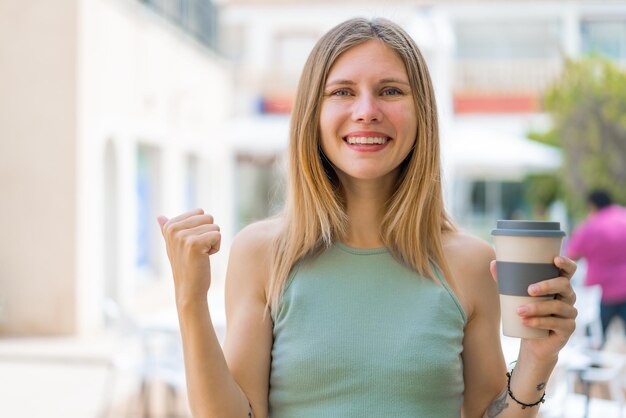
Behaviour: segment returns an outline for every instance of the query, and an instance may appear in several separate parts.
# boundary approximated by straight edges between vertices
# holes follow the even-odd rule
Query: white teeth
[[[386,137],[347,137],[347,142],[350,144],[384,144],[388,141]]]

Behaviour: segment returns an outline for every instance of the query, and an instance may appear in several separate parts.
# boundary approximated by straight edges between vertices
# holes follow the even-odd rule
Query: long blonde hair
[[[381,227],[381,239],[392,255],[425,277],[434,278],[436,269],[449,276],[442,249],[442,232],[455,230],[443,207],[437,113],[433,88],[425,62],[417,46],[404,30],[394,23],[380,18],[370,20],[355,18],[340,24],[329,31],[317,42],[304,67],[293,107],[290,130],[288,180],[286,202],[281,216],[282,227],[275,240],[268,293],[268,305],[270,309],[277,307],[292,268],[301,259],[318,254],[325,248],[346,236],[348,222],[343,192],[335,171],[322,154],[320,143],[320,111],[325,83],[331,67],[341,54],[351,48],[372,39],[380,40],[397,53],[404,63],[411,87],[416,110],[417,132],[415,146],[402,164],[394,192],[386,204],[385,214]]]

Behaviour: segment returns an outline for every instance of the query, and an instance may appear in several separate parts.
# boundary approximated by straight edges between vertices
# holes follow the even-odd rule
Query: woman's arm
[[[159,218],[173,272],[178,312],[183,346],[189,401],[193,416],[197,418],[224,417],[265,417],[266,403],[259,404],[247,396],[268,390],[269,351],[271,347],[271,326],[260,327],[259,323],[263,317],[264,299],[257,296],[263,293],[263,270],[257,265],[259,253],[253,251],[258,240],[253,233],[240,234],[233,243],[227,276],[227,287],[234,283],[243,290],[231,296],[229,302],[234,318],[234,324],[228,323],[228,338],[232,339],[232,345],[256,344],[256,351],[246,358],[237,358],[227,362],[214,330],[207,303],[207,294],[211,279],[209,256],[218,251],[221,239],[218,226],[213,223],[213,218],[199,209],[168,220],[163,217]],[[243,368],[248,369],[251,376],[266,376],[250,380],[249,376],[237,376],[231,369],[237,370]],[[240,341],[229,335],[241,335]]]
[[[278,225],[275,221],[263,221],[249,226],[240,232],[233,245],[229,263],[225,292],[226,301],[227,332],[224,346],[224,350],[230,370],[249,401],[255,418],[266,418],[268,413],[269,379],[273,338],[271,313],[266,310],[266,298],[273,241]]]
[[[500,340],[500,307],[497,286],[490,274],[489,263],[494,257],[493,249],[486,243],[471,236],[457,233],[448,238],[447,257],[455,285],[468,317],[464,333],[462,354],[465,386],[462,414],[464,418],[481,418],[493,400],[502,403],[500,395],[506,384],[506,367]]]
[[[561,272],[560,277],[543,281],[530,287],[529,292],[532,296],[558,295],[552,300],[535,302],[526,305],[527,311],[521,314],[523,324],[530,327],[549,330],[549,337],[541,339],[522,339],[518,359],[513,370],[509,385],[495,401],[491,403],[484,416],[505,418],[512,417],[536,417],[540,405],[523,408],[522,404],[536,404],[543,395],[549,377],[558,360],[559,351],[564,347],[575,328],[575,319],[578,311],[573,307],[576,297],[570,283],[571,278],[575,272],[576,266],[574,262],[564,257],[556,257],[554,262]],[[493,277],[497,279],[495,264],[492,260],[490,267]],[[514,395],[515,399],[511,398],[510,393]]]
[[[464,365],[465,397],[463,407],[463,418],[494,417],[504,418],[513,417],[536,417],[540,406],[522,408],[508,393],[506,370],[501,349],[499,325],[500,318],[497,288],[491,276],[496,278],[493,248],[485,243],[473,238],[464,237],[464,251],[457,253],[457,260],[453,264],[453,271],[465,300],[471,311],[465,331],[463,358]],[[546,384],[558,359],[558,354],[569,338],[575,327],[576,310],[573,306],[575,296],[569,281],[575,270],[575,264],[570,260],[558,257],[555,263],[562,273],[562,277],[544,281],[530,293],[534,296],[559,294],[556,300],[536,302],[528,305],[529,310],[523,316],[525,325],[550,330],[549,338],[535,340],[523,339],[510,384],[510,389],[515,399],[526,404],[533,404],[541,399]]]

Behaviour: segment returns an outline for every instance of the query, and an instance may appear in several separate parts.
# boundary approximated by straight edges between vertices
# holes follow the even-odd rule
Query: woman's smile
[[[344,136],[344,141],[348,144],[349,148],[357,152],[375,152],[384,149],[391,140],[391,137],[379,132],[354,132]]]

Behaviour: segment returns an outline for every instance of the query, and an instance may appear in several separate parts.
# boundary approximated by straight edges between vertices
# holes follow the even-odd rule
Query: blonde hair
[[[392,22],[379,18],[371,20],[356,18],[340,24],[329,31],[318,41],[305,64],[299,84],[292,113],[288,159],[288,181],[286,201],[281,217],[282,227],[275,240],[268,293],[268,308],[277,307],[293,266],[301,259],[318,254],[334,242],[346,236],[348,221],[341,185],[334,170],[322,153],[320,143],[320,108],[327,76],[333,64],[344,51],[370,40],[380,40],[397,53],[404,63],[411,87],[416,110],[417,134],[415,146],[402,164],[395,191],[387,202],[385,214],[381,227],[381,240],[395,258],[424,276],[434,279],[436,269],[449,276],[442,249],[442,232],[455,230],[444,209],[441,188],[440,157],[436,103],[432,85],[425,62],[417,46],[404,30]]]

